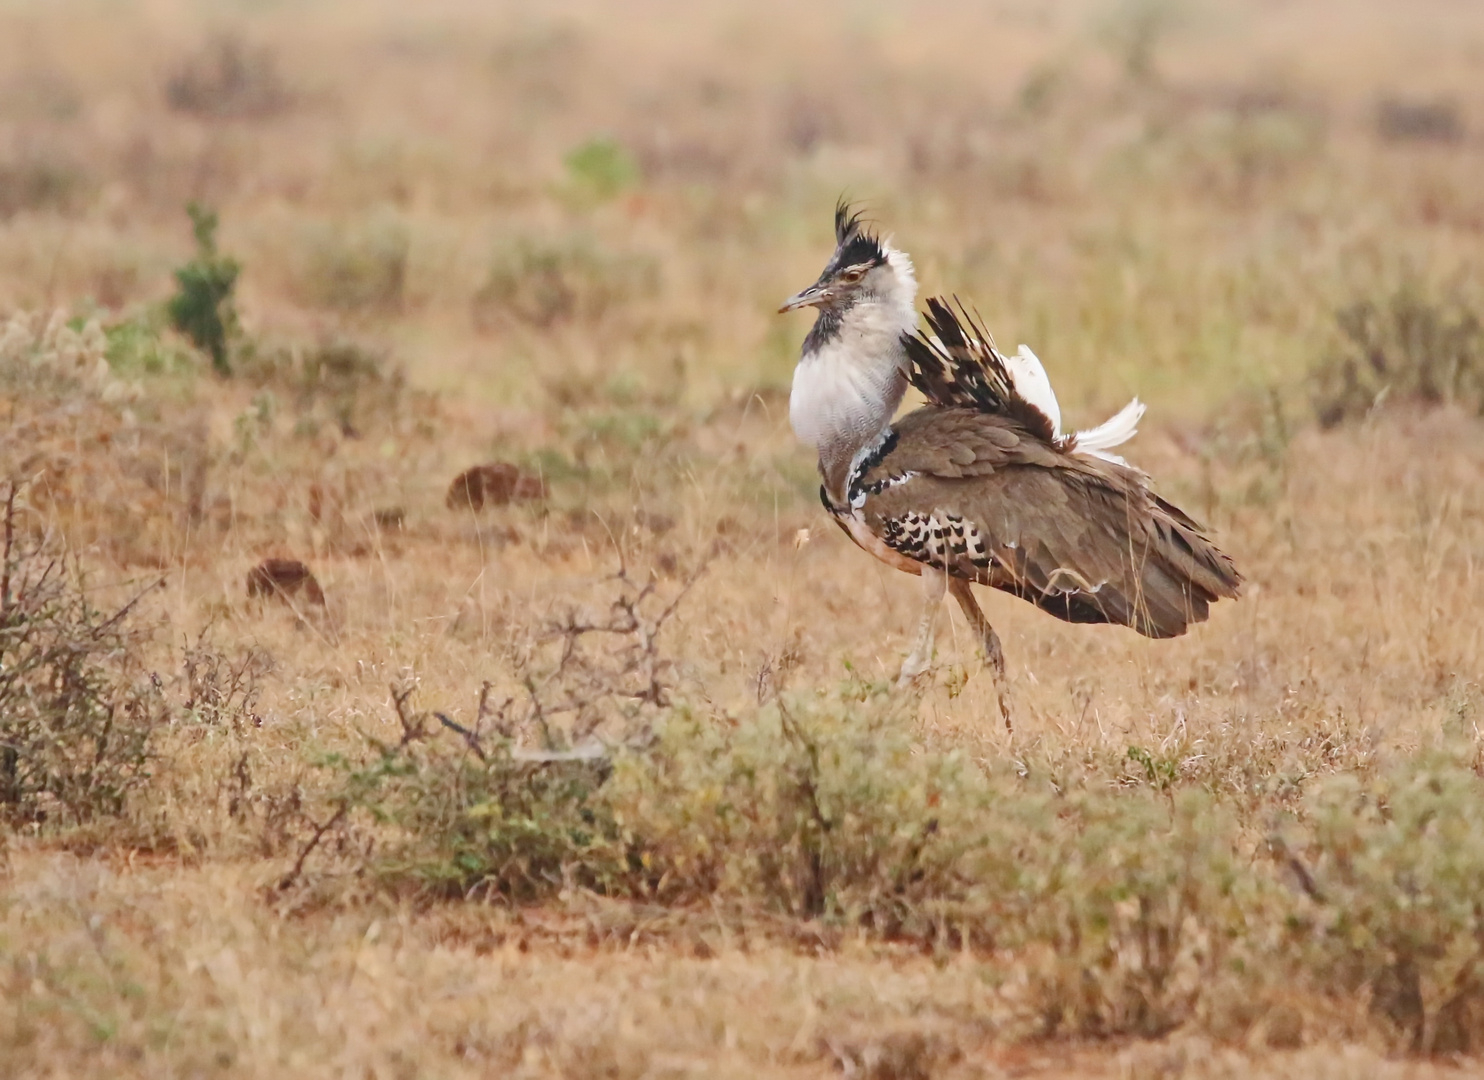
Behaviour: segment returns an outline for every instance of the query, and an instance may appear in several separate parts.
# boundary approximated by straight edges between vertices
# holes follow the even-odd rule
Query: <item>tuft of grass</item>
[[[403,371],[389,364],[385,354],[346,337],[331,337],[317,344],[264,346],[244,355],[241,367],[244,377],[269,397],[282,394],[293,407],[297,433],[311,436],[328,423],[350,438],[396,426],[397,421],[415,409],[422,398],[408,389]]]
[[[163,338],[161,313],[156,310],[128,318],[104,328],[106,342],[105,355],[110,368],[117,377],[124,378],[145,376],[155,378],[163,377],[188,378],[196,369],[189,352]]]
[[[660,285],[657,265],[640,254],[608,252],[587,235],[577,234],[551,238],[521,237],[497,249],[485,281],[474,300],[474,320],[486,330],[511,321],[544,328],[575,321],[595,321],[622,304],[654,294]]]

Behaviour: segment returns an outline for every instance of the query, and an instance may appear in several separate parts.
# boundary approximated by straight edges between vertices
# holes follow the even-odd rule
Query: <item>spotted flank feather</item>
[[[990,567],[993,561],[975,523],[953,513],[938,514],[907,511],[899,516],[882,520],[882,538],[887,546],[910,559],[972,579]],[[968,563],[968,568],[959,564]]]

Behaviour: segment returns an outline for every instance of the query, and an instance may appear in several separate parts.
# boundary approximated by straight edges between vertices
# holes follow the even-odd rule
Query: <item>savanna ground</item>
[[[0,5],[0,476],[10,500],[0,623],[0,1076],[1250,1076],[1420,1076],[1469,1067],[1484,1047],[1484,802],[1479,732],[1484,530],[1483,12],[1463,3],[1351,0],[749,5],[11,0]],[[1013,600],[985,598],[1009,654],[1016,727],[1007,733],[956,612],[924,689],[890,692],[917,601],[915,581],[877,565],[821,519],[812,461],[787,432],[786,389],[805,320],[771,313],[829,254],[829,210],[846,190],[915,256],[923,288],[970,298],[1003,342],[1029,341],[1047,363],[1070,421],[1092,424],[1138,393],[1151,411],[1129,455],[1214,532],[1248,577],[1247,594],[1175,642],[1061,624]],[[171,325],[183,294],[229,278],[240,263],[218,364]],[[477,510],[444,494],[461,469],[495,460],[520,467],[532,498]],[[304,560],[324,591],[248,597],[247,572],[268,556]],[[219,214],[214,252],[193,245],[189,203]]]

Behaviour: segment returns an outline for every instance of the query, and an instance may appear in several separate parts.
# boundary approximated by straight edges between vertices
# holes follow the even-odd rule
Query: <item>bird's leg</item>
[[[997,634],[975,600],[969,581],[953,577],[949,582],[949,588],[970,625],[978,637],[985,656],[985,662],[992,672],[995,681],[1000,710],[1007,729],[1013,731],[1008,695],[1005,664],[1002,647]]]
[[[949,586],[949,575],[944,571],[924,564],[921,573],[921,582],[923,606],[913,649],[902,665],[897,685],[904,688],[930,666],[933,649],[937,616]]]

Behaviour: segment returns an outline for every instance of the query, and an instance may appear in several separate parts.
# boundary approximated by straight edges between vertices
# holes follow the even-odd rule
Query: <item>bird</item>
[[[898,686],[912,685],[931,665],[937,615],[951,593],[974,632],[993,675],[1006,725],[1010,719],[1003,647],[971,590],[976,583],[1009,593],[1068,623],[1123,625],[1149,638],[1174,638],[1208,617],[1210,604],[1240,595],[1243,577],[1197,521],[1153,491],[1150,477],[1111,451],[1133,436],[1145,409],[1137,397],[1105,423],[1086,431],[1063,433],[1059,406],[1044,367],[1028,346],[1004,356],[978,318],[960,302],[933,296],[926,303],[927,330],[920,329],[912,259],[869,227],[862,214],[842,200],[834,212],[836,248],[816,282],[783,302],[779,313],[810,307],[818,309],[793,375],[789,416],[794,435],[817,452],[823,509],[854,543],[889,566],[921,577],[922,607],[912,648],[900,667]],[[923,405],[895,419],[909,384],[926,399]]]

